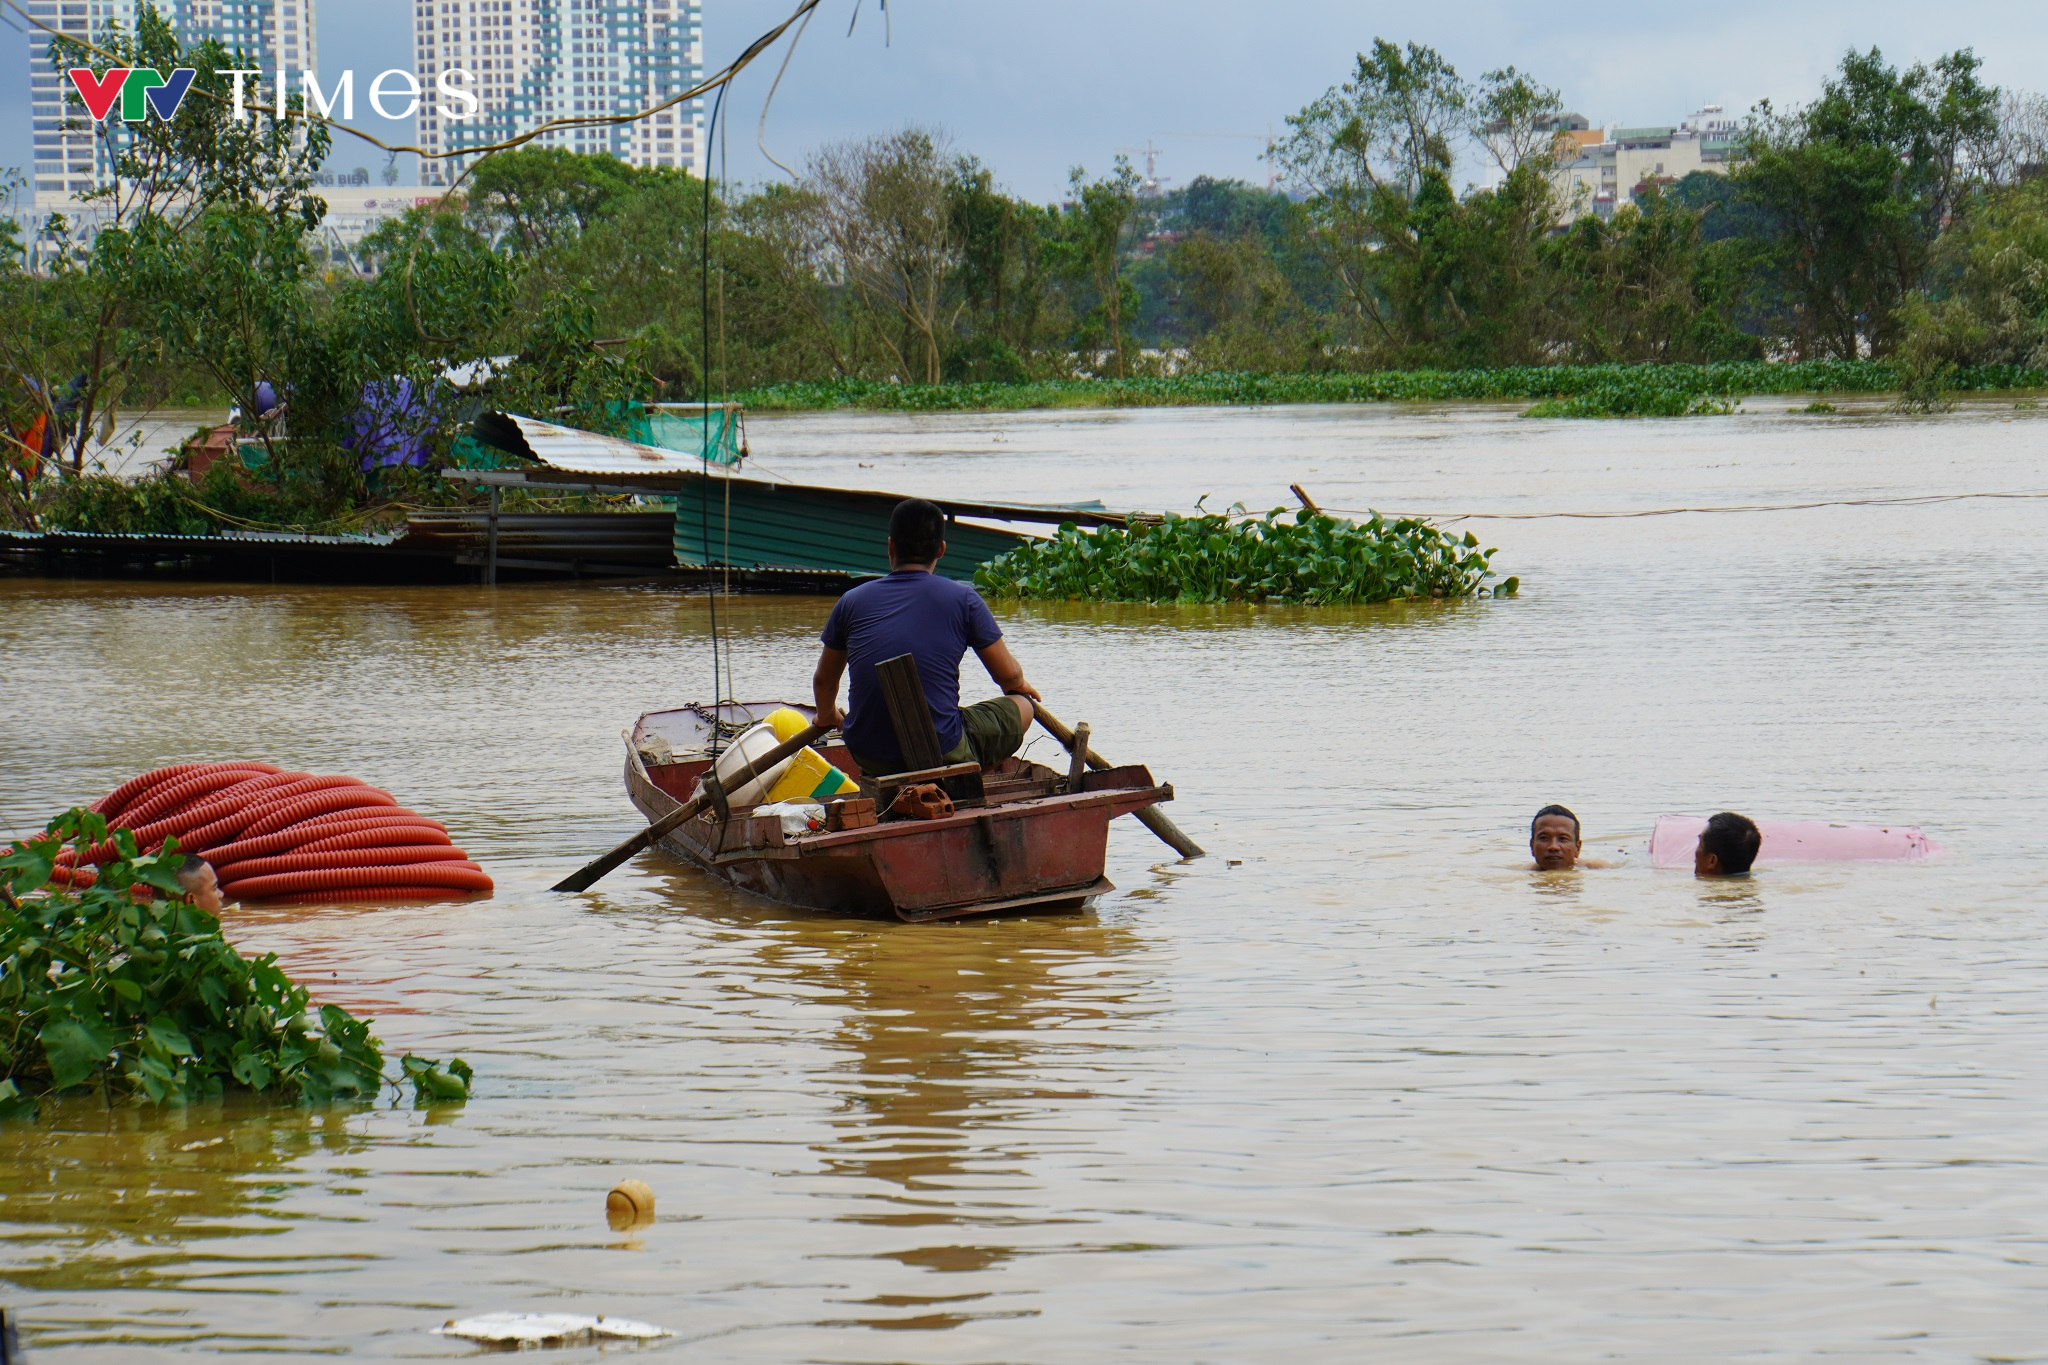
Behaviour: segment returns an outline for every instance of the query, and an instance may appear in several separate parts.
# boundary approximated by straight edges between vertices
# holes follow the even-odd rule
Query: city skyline
[[[1031,25],[1016,25],[1000,7],[971,1],[923,9],[895,0],[886,19],[870,4],[847,35],[852,6],[823,12],[783,78],[763,133],[771,159],[757,147],[756,128],[781,49],[744,75],[728,103],[731,178],[747,183],[782,178],[776,160],[800,169],[807,154],[827,142],[919,124],[946,130],[1016,192],[1042,201],[1060,197],[1073,164],[1100,174],[1119,151],[1157,142],[1161,177],[1171,187],[1205,174],[1265,183],[1264,134],[1349,72],[1352,54],[1378,35],[1433,44],[1468,75],[1511,62],[1560,91],[1598,127],[1673,124],[1690,109],[1717,102],[1738,115],[1765,97],[1782,107],[1811,99],[1846,49],[1876,47],[1900,65],[1970,46],[1985,60],[1984,78],[2008,88],[2038,89],[2048,54],[2048,27],[1995,0],[1960,0],[1937,13],[1897,3],[1821,3],[1790,10],[1733,0],[1706,26],[1689,13],[1643,15],[1606,0],[1579,7],[1569,22],[1495,3],[1454,5],[1420,15],[1383,6],[1272,0],[1249,27],[1213,0],[1106,7],[1051,0]],[[414,0],[361,0],[322,17],[318,52],[324,78],[413,65]],[[0,166],[30,167],[28,37],[0,27]],[[724,0],[703,28],[703,65],[714,69],[788,13],[788,0]],[[377,167],[384,153],[344,135],[337,137],[331,168]],[[414,141],[412,122],[384,122],[358,108],[357,124],[388,142]],[[415,170],[406,156],[397,169],[409,181]]]
[[[433,103],[422,104],[418,117],[418,144],[435,152],[500,142],[548,120],[589,114],[618,115],[642,112],[680,94],[702,76],[702,24],[698,0],[416,0],[413,61],[422,87],[431,89],[438,73],[454,66],[473,72],[480,105],[476,118],[450,119]],[[610,153],[637,166],[702,169],[701,99],[629,124],[551,129],[538,144],[575,151]],[[426,161],[419,177],[425,186],[449,183],[453,162]]]

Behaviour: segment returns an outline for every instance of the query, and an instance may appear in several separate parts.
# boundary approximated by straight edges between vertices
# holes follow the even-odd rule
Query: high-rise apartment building
[[[113,169],[107,145],[62,71],[50,61],[48,38],[39,32],[30,33],[30,65],[33,184],[39,198],[76,195],[112,178]],[[314,0],[168,0],[158,8],[187,46],[213,38],[251,58],[250,66],[270,78],[280,65],[289,73],[316,70]],[[117,25],[132,32],[136,16],[136,0],[24,0],[29,14],[69,35],[89,40]]]
[[[449,152],[496,142],[566,116],[640,114],[691,87],[702,75],[701,9],[697,0],[415,0],[414,65],[422,90],[418,142],[432,152]],[[553,130],[531,144],[615,156],[637,166],[704,169],[702,100],[693,100],[633,122]],[[442,72],[469,71],[475,80],[453,84],[477,96],[474,116],[452,118],[461,102],[440,95]],[[422,161],[422,183],[447,184],[457,172],[451,160]]]

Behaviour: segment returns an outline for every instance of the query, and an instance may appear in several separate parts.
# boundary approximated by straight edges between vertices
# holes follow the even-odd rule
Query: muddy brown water
[[[0,1130],[0,1289],[36,1359],[124,1362],[217,1352],[386,1359],[467,1353],[426,1329],[472,1312],[556,1309],[646,1318],[677,1333],[649,1355],[741,1362],[1951,1360],[2038,1358],[2048,1313],[2048,954],[2043,954],[2043,791],[2048,788],[2048,501],[1975,500],[1725,515],[1474,523],[1526,586],[1520,600],[1324,611],[1062,605],[1004,609],[1010,642],[1062,716],[1178,785],[1174,816],[1217,856],[1180,866],[1130,820],[1112,834],[1116,891],[1086,915],[907,927],[795,914],[644,856],[581,897],[544,887],[630,830],[618,733],[640,711],[710,691],[706,599],[637,589],[332,590],[23,580],[0,581],[0,825],[18,831],[158,763],[236,755],[361,776],[442,819],[499,880],[495,899],[465,906],[230,911],[230,933],[376,1022],[392,1053],[463,1054],[477,1067],[476,1099],[442,1109],[105,1111],[76,1101]],[[756,419],[759,461],[780,474],[882,488],[1148,506],[1275,505],[1296,481],[1329,506],[1504,512],[1804,502],[2039,489],[2048,423],[1988,404],[1934,420],[1747,414],[1671,423],[1530,423],[1491,407]],[[1953,851],[1935,865],[1781,867],[1733,884],[1650,870],[1639,850],[1656,813],[1728,808],[1759,816],[1918,822]],[[823,599],[746,599],[724,605],[738,694],[803,696]],[[1596,849],[1636,855],[1614,870],[1543,878],[1520,869],[1529,813],[1552,799],[1575,806]],[[655,1188],[659,1221],[630,1235],[605,1226],[604,1190],[629,1175]]]

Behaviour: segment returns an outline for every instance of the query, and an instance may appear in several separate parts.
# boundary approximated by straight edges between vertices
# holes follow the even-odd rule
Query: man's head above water
[[[1734,875],[1749,872],[1760,850],[1761,836],[1759,828],[1747,817],[1731,812],[1722,812],[1710,817],[1697,845],[1695,859],[1695,871],[1698,876]]]
[[[215,870],[207,860],[198,855],[188,855],[181,864],[176,874],[177,880],[197,909],[216,914],[224,908],[224,901]]]
[[[1530,850],[1537,869],[1545,871],[1568,870],[1576,866],[1581,848],[1581,836],[1579,818],[1569,809],[1561,805],[1551,804],[1538,811],[1532,821],[1530,837]]]

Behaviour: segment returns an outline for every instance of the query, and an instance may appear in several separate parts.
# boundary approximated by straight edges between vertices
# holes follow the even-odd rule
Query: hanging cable
[[[800,178],[794,170],[777,159],[768,150],[765,143],[765,128],[768,116],[780,84],[809,23],[815,12],[814,8],[805,12],[803,19],[792,38],[763,104],[757,127],[757,145],[763,156],[795,181]]]
[[[737,418],[730,406],[730,389],[727,352],[724,251],[721,236],[718,258],[718,290],[717,309],[719,393],[722,417],[721,434],[729,433]],[[730,596],[731,551],[730,546],[730,521],[731,489],[734,466],[731,461],[721,461],[723,471],[721,481],[723,496],[721,569],[722,589],[725,595]],[[728,160],[729,120],[718,128],[720,186],[729,185]],[[737,701],[737,690],[733,678],[734,651],[728,643],[724,651],[726,673],[724,698]]]
[[[702,420],[700,502],[700,549],[704,567],[710,568],[709,509],[710,456],[712,439],[711,416],[712,358],[710,284],[712,181],[707,147],[700,232],[700,389]],[[713,664],[712,700],[715,708],[722,690],[720,636],[717,607],[718,584],[711,580],[707,593]],[[721,86],[715,99],[707,136],[717,136],[727,87]],[[715,725],[710,740],[710,754],[715,765],[719,752],[719,734]]]

